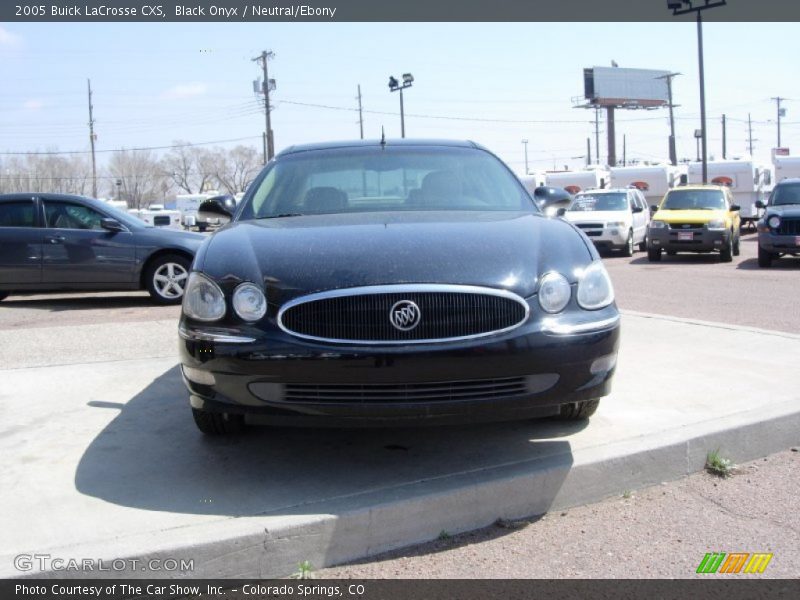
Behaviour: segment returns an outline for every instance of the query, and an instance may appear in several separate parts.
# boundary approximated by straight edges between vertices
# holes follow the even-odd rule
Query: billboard
[[[611,67],[596,67],[584,69],[584,86],[585,98],[591,106],[605,107],[610,106],[625,108],[656,108],[668,105],[668,89],[666,77],[670,71]]]

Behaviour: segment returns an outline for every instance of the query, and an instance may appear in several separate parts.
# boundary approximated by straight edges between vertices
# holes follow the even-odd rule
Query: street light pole
[[[524,146],[525,171],[525,174],[528,175],[529,173],[528,152],[528,140],[523,138],[522,143]]]
[[[706,184],[708,179],[707,158],[707,139],[704,72],[702,25],[702,10],[725,5],[727,0],[667,0],[667,8],[673,10],[674,16],[696,12],[698,43],[698,52],[701,116],[702,165],[702,183]],[[689,8],[683,8],[684,3]]]
[[[405,138],[404,107],[403,90],[412,86],[414,79],[413,75],[409,73],[404,73],[402,76],[402,86],[395,77],[390,76],[388,85],[391,92],[400,91],[400,106],[401,128],[401,138]]]

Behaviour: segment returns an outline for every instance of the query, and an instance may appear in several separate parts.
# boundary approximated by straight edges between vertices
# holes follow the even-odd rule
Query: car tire
[[[758,252],[758,266],[762,268],[769,268],[772,266],[772,262],[773,258],[772,254],[763,249],[759,245]]]
[[[592,399],[584,401],[561,405],[558,418],[562,420],[583,420],[588,418],[595,413],[600,403],[600,399]]]
[[[647,251],[647,237],[646,234],[642,241],[638,245],[638,247],[639,251],[643,252]]]
[[[733,250],[733,239],[732,234],[725,247],[720,250],[720,262],[732,262]]]
[[[182,301],[183,293],[188,277],[191,260],[183,255],[175,254],[167,254],[156,258],[147,267],[145,274],[145,286],[155,303],[163,305],[177,304]]]
[[[192,413],[194,421],[198,429],[204,434],[217,436],[234,434],[242,431],[245,425],[243,416],[234,414],[210,412],[194,408],[192,408]]]
[[[634,254],[634,246],[633,233],[630,229],[629,232],[628,237],[625,245],[622,249],[623,255],[627,257],[632,257]]]
[[[652,248],[648,250],[648,260],[651,262],[657,262],[661,261],[662,255],[662,248]]]
[[[740,254],[740,235],[737,234],[733,245],[733,256],[739,256]]]
[[[8,292],[0,291],[0,301],[4,300],[6,298],[10,295],[10,292]]]

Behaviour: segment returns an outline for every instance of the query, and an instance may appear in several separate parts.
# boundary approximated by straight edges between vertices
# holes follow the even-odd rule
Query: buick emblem
[[[421,311],[417,304],[409,300],[402,300],[395,303],[390,310],[389,319],[392,325],[397,329],[401,331],[409,331],[414,329],[419,323],[421,319]]]

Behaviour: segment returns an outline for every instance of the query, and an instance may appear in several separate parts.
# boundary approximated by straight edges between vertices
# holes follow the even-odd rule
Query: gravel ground
[[[371,559],[316,572],[317,577],[366,579],[405,578],[670,578],[710,577],[694,573],[706,552],[771,552],[775,554],[763,575],[725,575],[729,577],[800,578],[800,513],[796,510],[800,487],[800,455],[796,448],[738,466],[731,477],[724,479],[705,472],[596,503],[523,521],[502,523],[478,531],[450,536],[444,531],[438,540],[376,556]]]

